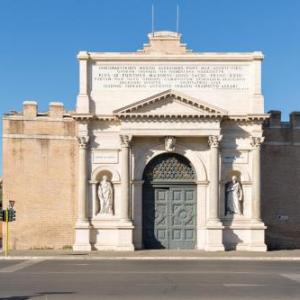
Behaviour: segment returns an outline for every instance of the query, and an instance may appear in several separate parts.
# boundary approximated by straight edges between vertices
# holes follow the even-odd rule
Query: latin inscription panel
[[[233,150],[231,151],[224,151],[224,153],[222,153],[223,161],[225,163],[246,164],[248,163],[248,153],[246,152],[237,152]]]
[[[249,65],[245,64],[212,64],[202,63],[176,64],[101,64],[92,66],[92,90],[99,90],[126,89],[186,89],[213,90],[232,90],[245,91],[249,89],[250,82]]]
[[[114,164],[118,163],[118,150],[95,150],[94,149],[92,158],[94,164],[106,164],[104,163],[110,164]]]

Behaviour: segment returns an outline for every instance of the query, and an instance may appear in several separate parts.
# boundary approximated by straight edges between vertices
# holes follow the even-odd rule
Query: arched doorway
[[[193,249],[196,245],[196,204],[197,200],[196,191],[196,174],[194,169],[189,160],[183,156],[175,153],[164,153],[153,158],[147,165],[143,174],[143,243],[145,248],[156,249]]]

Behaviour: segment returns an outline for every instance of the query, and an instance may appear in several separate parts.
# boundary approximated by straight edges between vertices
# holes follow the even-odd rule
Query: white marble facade
[[[75,238],[74,250],[82,251],[99,250],[131,250],[143,248],[143,193],[143,172],[148,162],[159,154],[170,152],[178,153],[188,159],[196,172],[197,197],[196,216],[196,248],[211,251],[221,251],[228,249],[255,251],[266,251],[264,239],[265,227],[260,215],[260,146],[263,141],[262,130],[262,123],[269,116],[264,113],[263,97],[261,93],[261,64],[263,57],[261,52],[241,53],[198,53],[188,50],[180,40],[180,35],[172,32],[156,32],[149,35],[149,42],[142,50],[132,53],[120,53],[80,52],[78,56],[80,69],[80,83],[76,111],[73,116],[77,121],[79,153],[78,175],[78,218],[75,229]],[[241,214],[226,214],[226,183],[232,179],[235,175],[242,188]],[[112,188],[104,191],[110,207],[101,214],[99,190],[99,183],[104,179]]]

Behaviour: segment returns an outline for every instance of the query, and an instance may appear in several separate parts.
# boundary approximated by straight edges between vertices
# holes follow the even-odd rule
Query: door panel
[[[188,249],[195,248],[196,240],[196,189],[192,186],[188,187],[181,186],[179,187],[170,187],[170,197],[169,201],[170,205],[170,231],[169,248],[176,249]]]
[[[195,248],[196,242],[196,190],[194,185],[180,186],[170,185],[165,187],[148,186],[144,187],[143,200],[143,238],[145,248],[153,248],[190,249]]]
[[[158,188],[154,190],[152,186],[144,188],[143,199],[143,237],[144,247],[147,248],[157,249],[164,248],[168,248],[168,198],[169,188]]]

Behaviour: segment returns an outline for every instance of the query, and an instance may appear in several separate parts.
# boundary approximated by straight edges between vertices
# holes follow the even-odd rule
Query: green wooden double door
[[[156,185],[146,184],[143,189],[143,239],[144,247],[150,249],[192,249],[196,247],[196,185],[192,184],[188,184],[182,185],[178,184],[162,185]]]

